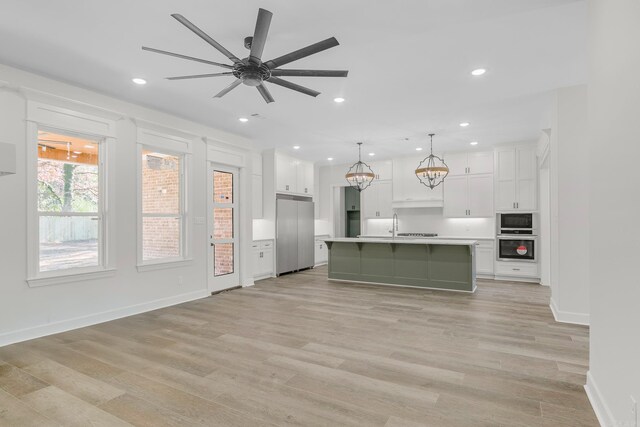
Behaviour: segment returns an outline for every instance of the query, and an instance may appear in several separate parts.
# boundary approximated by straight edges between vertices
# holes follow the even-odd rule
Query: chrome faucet
[[[397,213],[394,213],[392,221],[392,238],[395,239],[398,229],[398,217]]]

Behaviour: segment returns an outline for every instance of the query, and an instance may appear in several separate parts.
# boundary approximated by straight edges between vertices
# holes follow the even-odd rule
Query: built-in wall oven
[[[537,218],[535,213],[499,213],[497,220],[497,257],[498,261],[514,261],[537,262]]]
[[[514,261],[537,262],[536,252],[537,240],[537,236],[527,235],[512,236],[504,235],[499,235],[497,242],[497,259],[500,261]]]

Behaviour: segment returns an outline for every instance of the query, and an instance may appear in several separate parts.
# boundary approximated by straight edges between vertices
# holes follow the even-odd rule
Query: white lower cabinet
[[[327,238],[330,236],[317,236],[315,242],[315,265],[322,265],[328,263],[328,250],[325,241],[325,237]]]
[[[253,272],[254,279],[261,279],[274,276],[274,263],[273,240],[266,240],[264,241],[254,241],[252,245],[252,250]]]
[[[490,276],[494,275],[495,249],[495,243],[493,239],[489,239],[487,240],[478,240],[478,244],[476,246],[476,275]]]

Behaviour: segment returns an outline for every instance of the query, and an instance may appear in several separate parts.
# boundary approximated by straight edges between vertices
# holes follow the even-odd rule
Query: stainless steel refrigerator
[[[276,204],[276,274],[280,275],[284,273],[291,272],[313,267],[314,263],[314,204],[310,198],[278,194]]]

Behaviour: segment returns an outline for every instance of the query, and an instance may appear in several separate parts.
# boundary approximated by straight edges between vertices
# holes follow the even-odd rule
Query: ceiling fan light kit
[[[436,134],[429,134],[431,142],[430,154],[420,163],[415,171],[415,173],[419,181],[424,185],[432,189],[443,183],[450,170],[443,159],[433,154],[433,136]]]
[[[220,63],[162,50],[143,46],[143,50],[224,68],[230,71],[215,73],[169,77],[168,80],[180,80],[232,76],[237,79],[214,96],[219,99],[241,84],[256,88],[266,102],[271,104],[274,100],[264,83],[267,82],[311,96],[316,97],[321,93],[281,78],[290,76],[313,77],[347,77],[349,71],[337,70],[280,69],[279,67],[339,45],[338,41],[332,37],[265,62],[261,60],[273,13],[260,7],[253,36],[244,37],[244,45],[250,52],[248,58],[240,59],[225,48],[185,17],[179,14],[172,14],[171,16],[225,56],[234,63],[232,65]]]

